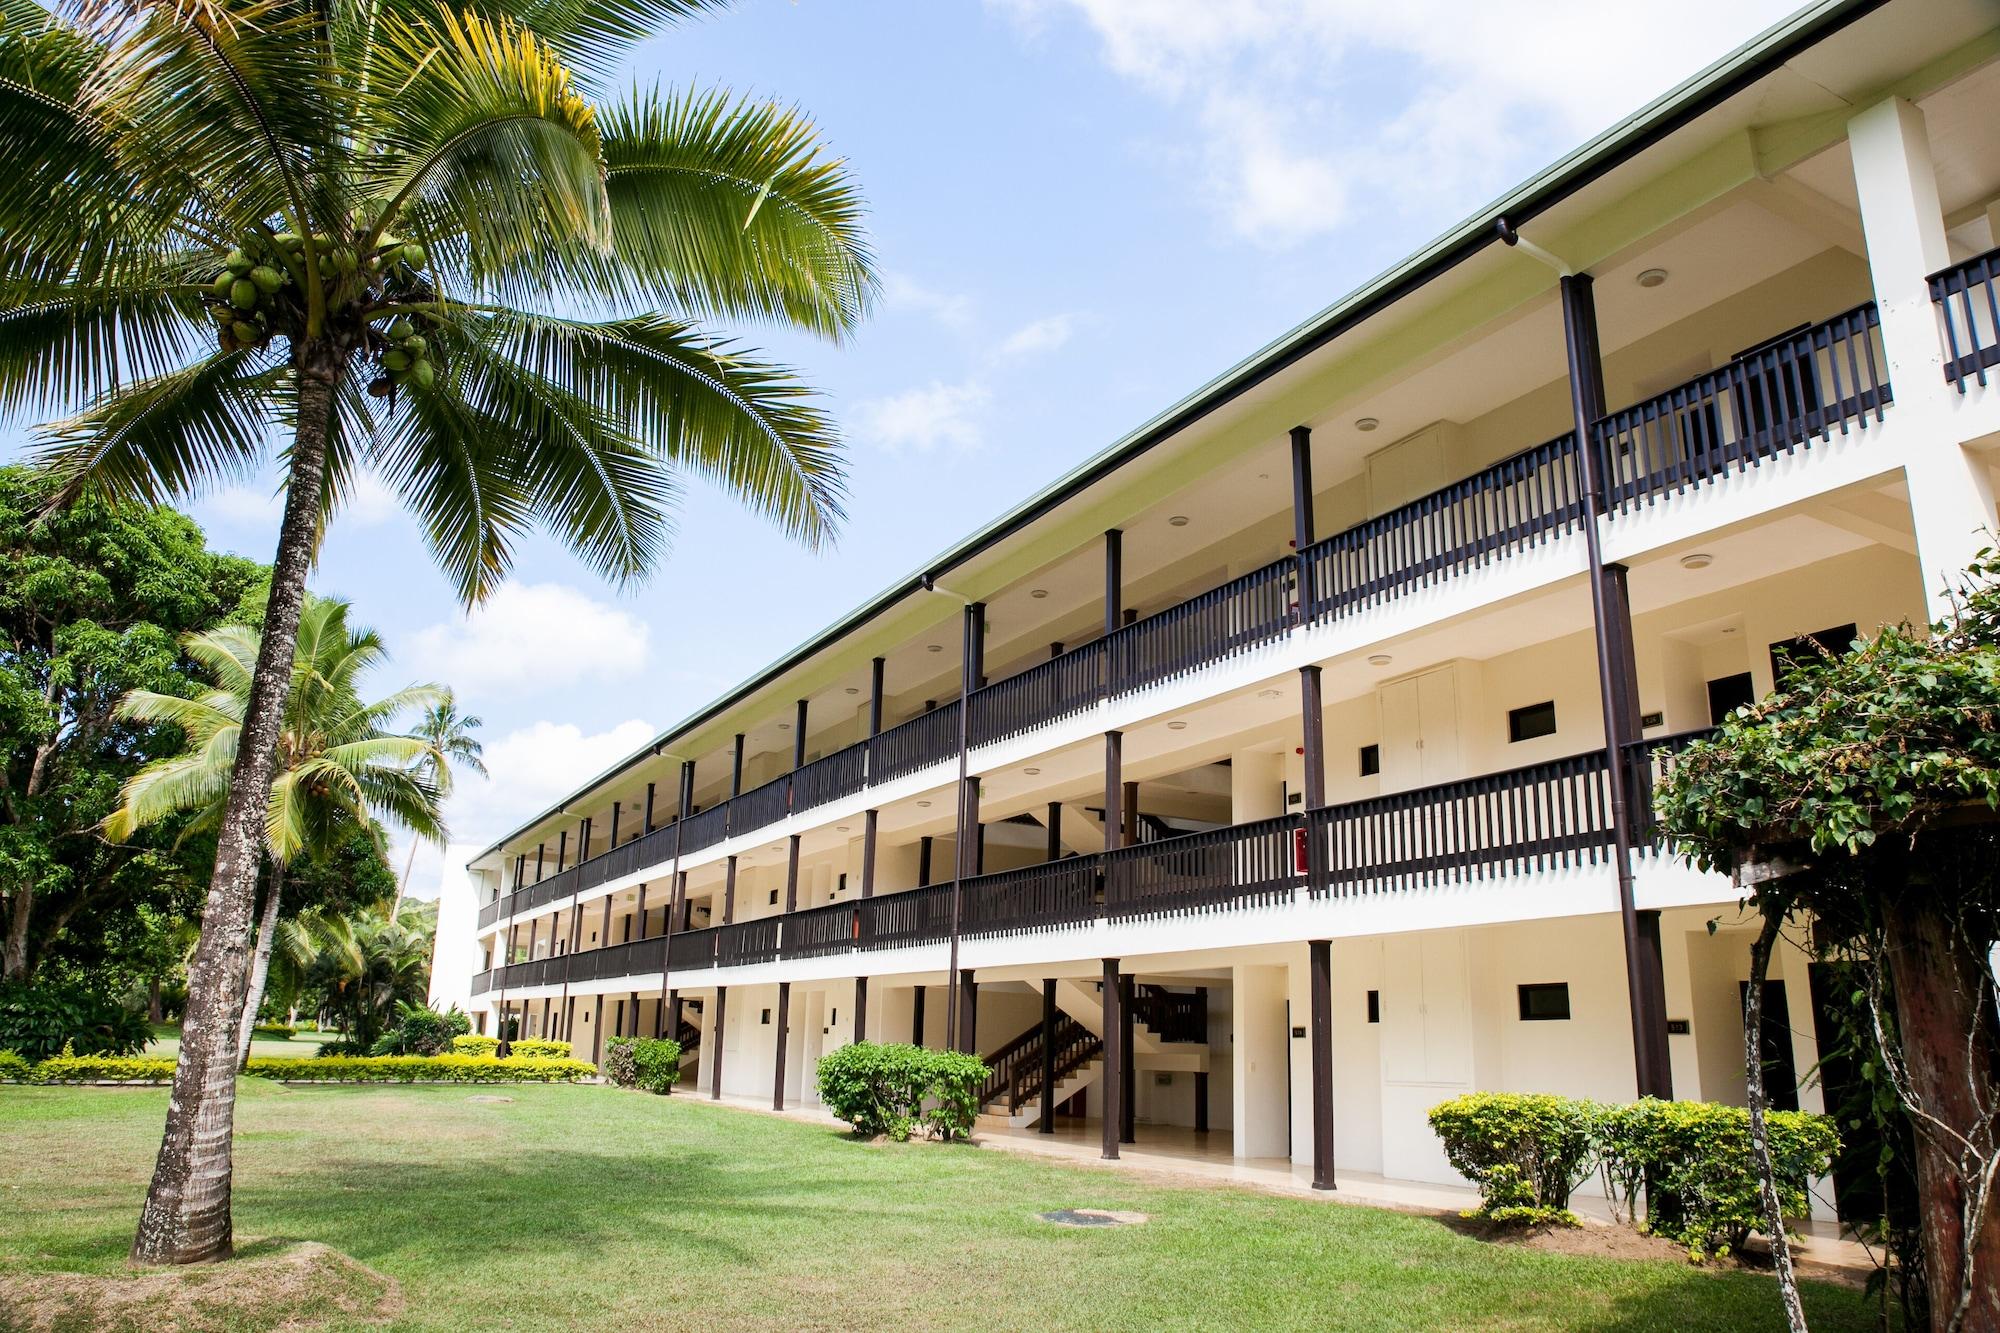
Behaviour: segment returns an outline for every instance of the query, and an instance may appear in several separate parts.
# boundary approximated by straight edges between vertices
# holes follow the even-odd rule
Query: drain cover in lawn
[[[465,1098],[470,1103],[511,1103],[514,1099],[508,1096],[490,1095],[475,1095]]]
[[[1142,1224],[1147,1221],[1146,1215],[1139,1213],[1089,1209],[1058,1209],[1037,1214],[1040,1219],[1058,1225],[1074,1227],[1104,1227]]]

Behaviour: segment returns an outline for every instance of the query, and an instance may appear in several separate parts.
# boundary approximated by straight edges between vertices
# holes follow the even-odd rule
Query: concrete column
[[[1926,278],[1951,262],[1923,113],[1908,100],[1890,97],[1850,120],[1848,131],[1866,245],[1891,384],[1896,420],[1915,426],[1904,461],[1920,567],[1930,616],[1937,619],[1950,609],[1945,590],[1956,585],[1964,569],[1981,548],[1991,545],[1996,512],[1989,474],[1982,461],[1965,449],[1955,417],[1962,400],[1943,378],[1944,352]]]
[[[1284,758],[1280,754],[1255,751],[1232,752],[1230,769],[1231,823],[1242,824],[1276,817],[1284,813]]]
[[[1288,969],[1282,966],[1242,965],[1233,968],[1232,1023],[1233,1156],[1244,1158],[1289,1156],[1287,1050],[1289,1038],[1286,1022]]]

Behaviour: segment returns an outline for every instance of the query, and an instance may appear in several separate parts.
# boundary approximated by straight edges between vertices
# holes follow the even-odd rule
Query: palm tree
[[[483,718],[459,713],[453,692],[447,690],[441,699],[427,710],[411,733],[427,741],[431,751],[422,762],[424,776],[441,798],[449,796],[452,785],[452,765],[456,763],[486,777],[482,743],[473,735],[483,724]],[[391,913],[392,918],[400,912],[403,897],[407,894],[419,840],[412,837],[404,871],[398,882]]]
[[[660,559],[683,475],[705,475],[809,544],[825,539],[842,514],[837,436],[801,381],[706,328],[709,320],[764,320],[838,338],[858,325],[876,286],[852,181],[796,111],[701,90],[598,96],[632,48],[715,0],[487,0],[467,10],[429,0],[67,0],[54,16],[32,0],[0,0],[0,158],[18,165],[0,176],[0,413],[73,413],[50,429],[45,458],[75,492],[159,502],[279,460],[287,483],[265,626],[222,820],[165,1132],[131,1255],[140,1262],[194,1262],[229,1254],[234,1055],[225,1033],[239,1009],[265,811],[307,571],[324,524],[371,467],[402,498],[467,604],[504,578],[521,535],[543,527],[614,581],[640,578]]]
[[[372,703],[362,700],[359,680],[387,657],[382,642],[372,630],[349,626],[347,602],[309,597],[302,611],[293,668],[265,822],[265,852],[271,867],[237,1030],[236,1062],[243,1065],[261,1004],[278,927],[287,866],[301,856],[328,851],[356,827],[382,846],[379,821],[386,818],[420,836],[441,837],[440,792],[428,775],[444,762],[427,738],[385,731],[391,719],[414,708],[432,712],[449,699],[448,691],[430,685],[406,687]],[[148,765],[125,784],[120,806],[104,823],[114,841],[180,813],[195,812],[182,833],[213,830],[224,817],[259,646],[259,634],[247,626],[228,626],[189,637],[184,649],[215,686],[196,699],[132,690],[116,710],[125,719],[178,726],[187,740],[183,752]]]
[[[284,925],[285,949],[304,989],[320,993],[324,1008],[338,1018],[348,1039],[366,1048],[384,1031],[399,1004],[421,1004],[427,998],[435,908],[395,910],[385,901],[349,914],[310,912]]]

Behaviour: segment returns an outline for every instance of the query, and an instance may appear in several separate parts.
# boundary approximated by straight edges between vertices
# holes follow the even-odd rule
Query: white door
[[[1457,733],[1458,727],[1455,668],[1445,667],[1386,684],[1379,692],[1381,716],[1381,788],[1385,793],[1447,782],[1458,775]]]

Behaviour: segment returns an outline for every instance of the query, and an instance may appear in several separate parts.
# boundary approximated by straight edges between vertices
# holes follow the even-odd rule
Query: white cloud
[[[920,313],[951,329],[962,330],[971,325],[973,312],[971,299],[963,294],[942,292],[925,286],[906,274],[891,272],[883,277],[882,298],[885,309]]]
[[[1687,0],[1676,6],[1606,5],[1600,0],[1500,0],[1474,6],[1453,0],[1082,0],[987,0],[1035,38],[1059,15],[1074,16],[1096,34],[1108,68],[1165,101],[1187,108],[1201,129],[1192,164],[1216,211],[1242,236],[1265,244],[1295,244],[1339,227],[1357,207],[1432,215],[1468,210],[1535,164],[1516,160],[1520,145],[1539,130],[1571,143],[1615,121],[1791,10],[1795,0]]]
[[[999,352],[1006,356],[1022,356],[1054,351],[1066,344],[1073,334],[1076,318],[1067,312],[1034,320],[1020,327],[1002,342]]]
[[[269,528],[274,536],[282,518],[283,491],[257,488],[250,485],[237,484],[220,488],[202,497],[191,506],[198,520],[205,525],[239,528]]]
[[[935,381],[926,386],[859,403],[854,413],[859,435],[891,453],[908,449],[926,453],[942,446],[964,451],[978,448],[984,439],[980,419],[991,397],[987,388],[976,380],[952,384]]]
[[[410,659],[415,675],[452,687],[463,697],[485,691],[561,688],[586,679],[607,682],[631,678],[645,667],[649,653],[649,628],[636,616],[561,584],[506,583],[484,604],[456,620],[429,625],[414,636]]]
[[[335,523],[347,526],[376,526],[394,519],[402,512],[400,502],[373,470],[362,470],[353,477],[342,506],[335,518]]]
[[[489,774],[460,773],[445,808],[453,843],[483,847],[556,803],[591,779],[652,741],[657,733],[649,722],[635,717],[603,731],[587,734],[574,725],[542,720],[486,743],[483,759]],[[437,846],[420,843],[409,884],[416,897],[434,897],[442,868]],[[392,866],[400,875],[409,853],[409,842],[400,838],[392,852]]]

